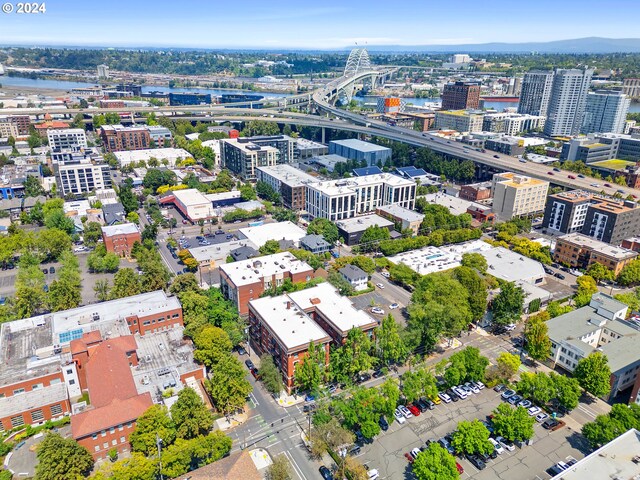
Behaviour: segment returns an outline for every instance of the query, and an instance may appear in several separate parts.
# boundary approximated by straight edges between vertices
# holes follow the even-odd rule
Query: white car
[[[528,414],[531,416],[535,416],[541,413],[541,409],[539,407],[535,406],[531,406],[528,410]]]
[[[385,311],[382,308],[378,307],[373,307],[372,309],[371,307],[371,312],[375,314],[382,315],[384,315]]]
[[[370,480],[374,480],[378,479],[379,475],[379,471],[378,473],[377,469],[372,469],[367,472],[368,478]]]
[[[442,401],[446,403],[450,403],[451,401],[451,399],[448,394],[447,394],[443,392],[439,392],[438,395],[438,396]]]
[[[537,414],[535,418],[537,422],[543,423],[541,422],[545,421],[548,417],[548,416],[546,413],[542,412],[542,413]]]
[[[397,303],[393,303],[389,305],[389,308],[393,310],[394,309],[395,309],[399,308],[399,304]]]
[[[480,390],[476,385],[471,382],[468,382],[464,384],[464,386],[471,390],[473,394],[478,394]]]
[[[413,415],[410,410],[406,407],[402,405],[398,407],[398,409],[404,416],[406,419],[413,417]]]
[[[382,271],[381,274],[382,276],[386,278],[390,278],[390,273],[386,271]]]
[[[455,394],[462,400],[466,399],[467,397],[467,393],[463,388],[459,387],[453,387],[452,389]]]
[[[503,454],[505,450],[504,449],[496,440],[490,437],[489,436],[489,441],[494,447],[495,451],[499,454]]]
[[[514,390],[508,389],[501,394],[501,398],[505,400],[515,395],[516,393]]]
[[[376,286],[377,287],[380,289],[384,289],[385,288],[383,284],[381,283],[377,283]]]
[[[498,442],[507,450],[511,452],[515,450],[515,445],[502,437],[497,437],[496,440]]]
[[[515,330],[516,326],[515,324],[510,324],[505,327],[506,331],[510,332]]]
[[[479,381],[473,381],[472,383],[480,390],[486,389],[485,388],[485,384],[483,382]]]
[[[410,453],[413,458],[416,459],[417,457],[421,452],[419,448],[413,448]]]
[[[396,420],[399,424],[403,424],[407,421],[406,420],[403,414],[397,408],[394,412],[394,416]]]

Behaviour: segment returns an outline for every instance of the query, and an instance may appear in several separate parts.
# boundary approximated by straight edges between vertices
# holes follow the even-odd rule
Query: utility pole
[[[163,480],[162,469],[161,451],[162,439],[158,436],[160,435],[156,434],[156,443],[158,451],[159,467],[160,480]]]

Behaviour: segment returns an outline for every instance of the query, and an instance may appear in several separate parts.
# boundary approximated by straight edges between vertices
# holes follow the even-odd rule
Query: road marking
[[[594,418],[595,418],[598,416],[589,409],[588,408],[581,405],[580,406],[579,404],[578,409],[582,411],[588,415]]]
[[[299,466],[295,461],[292,456],[288,451],[284,451],[283,453],[285,454],[291,463],[293,468],[295,472],[301,480],[307,480],[305,476]]]
[[[254,392],[250,392],[249,394],[250,400],[254,403],[255,407],[259,406],[260,404],[253,393]]]

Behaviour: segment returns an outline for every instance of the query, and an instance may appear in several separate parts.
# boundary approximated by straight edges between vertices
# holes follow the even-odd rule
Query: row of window
[[[102,444],[102,448],[105,449],[109,448],[109,442],[105,442]],[[113,446],[117,446],[118,442],[117,439],[113,439],[111,442],[112,447]],[[120,438],[120,443],[122,444],[126,442],[126,438],[122,435]],[[95,445],[94,447],[94,451],[96,452],[100,451],[100,445]]]
[[[33,424],[41,422],[44,420],[44,414],[42,410],[35,410],[30,413],[31,419],[30,424]],[[13,428],[21,426],[25,424],[24,414],[20,414],[10,418],[11,427]],[[62,414],[62,404],[57,404],[50,407],[51,416],[54,417],[58,416]],[[0,421],[0,431],[4,431],[4,424]]]
[[[127,427],[125,428],[130,428],[133,426],[133,422],[129,422],[125,424],[120,424],[116,427],[112,427],[110,428],[108,433],[110,434],[114,434],[117,428],[120,432],[124,430],[125,426]],[[102,430],[99,434],[101,437],[105,437],[107,434],[107,430]],[[98,437],[98,433],[94,433],[92,436],[92,439],[96,440]]]

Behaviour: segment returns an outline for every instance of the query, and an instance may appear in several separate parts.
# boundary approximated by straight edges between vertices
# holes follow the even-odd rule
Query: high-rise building
[[[559,136],[576,135],[580,131],[585,110],[587,95],[593,73],[593,69],[557,69],[554,74],[553,82],[545,126],[544,133],[549,136]]]
[[[109,77],[109,67],[106,65],[102,64],[97,66],[97,75],[99,79],[108,79]]]
[[[83,148],[87,148],[87,141],[85,131],[80,128],[76,128],[72,129],[51,129],[47,131],[47,137],[49,145],[52,150],[78,150]]]
[[[73,194],[78,195],[95,190],[107,188],[111,188],[112,185],[110,173],[110,168],[107,164],[99,163],[95,164],[88,158],[82,156],[80,161],[60,161],[54,164],[54,171],[58,190],[62,195]]]
[[[640,98],[640,78],[628,78],[623,80],[623,93],[632,98]]]
[[[509,172],[499,174],[495,174],[492,179],[493,205],[493,210],[499,220],[509,220],[515,217],[526,216],[538,213],[543,211],[549,186],[549,182]]]
[[[597,91],[588,93],[586,103],[585,112],[582,125],[582,133],[624,133],[626,118],[630,105],[630,97],[619,91],[599,90]]]
[[[553,83],[553,72],[549,71],[532,71],[525,74],[522,83],[518,108],[518,113],[523,114],[546,116]]]
[[[454,110],[475,109],[479,108],[480,94],[480,84],[476,82],[468,82],[458,81],[453,83],[449,83],[444,86],[442,97],[442,110]]]

